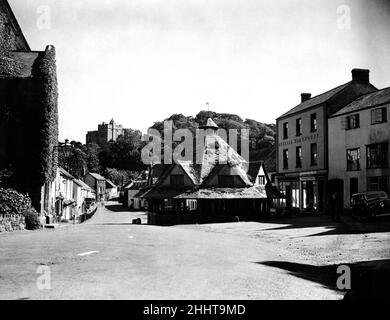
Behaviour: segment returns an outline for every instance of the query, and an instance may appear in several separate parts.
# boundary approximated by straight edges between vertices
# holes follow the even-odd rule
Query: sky
[[[195,116],[200,110],[207,110],[206,101],[212,111],[238,114],[244,119],[248,118],[267,123],[274,123],[276,118],[300,103],[300,92],[310,92],[314,96],[351,80],[351,69],[356,68],[370,68],[370,81],[378,88],[390,87],[390,1],[382,0],[144,0],[8,0],[32,50],[44,50],[48,43],[56,47],[59,90],[59,118],[60,140],[68,139],[84,142],[87,131],[96,130],[99,123],[113,119],[125,127],[144,131],[156,121],[161,121],[175,113]]]

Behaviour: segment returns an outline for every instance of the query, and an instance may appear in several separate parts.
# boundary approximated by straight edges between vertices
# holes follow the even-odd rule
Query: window
[[[287,122],[283,124],[283,139],[287,139],[288,137],[288,122]]]
[[[186,202],[187,209],[190,211],[193,211],[197,209],[197,200],[193,199],[187,199]]]
[[[310,124],[311,132],[313,132],[317,131],[317,124],[316,113],[312,113],[314,114],[311,114],[310,119]]]
[[[302,135],[302,119],[300,118],[298,119],[296,119],[296,136],[298,136]]]
[[[351,171],[360,170],[360,148],[356,148],[354,149],[348,149],[347,152],[347,171]]]
[[[371,111],[371,124],[373,124],[382,123],[387,121],[387,111],[386,107],[382,107],[384,108],[379,108],[372,110]]]
[[[385,191],[388,195],[389,193],[389,177],[387,176],[377,176],[375,177],[368,177],[368,187],[369,191]]]
[[[302,166],[302,148],[303,147],[299,146],[297,147],[296,148],[296,168],[301,168]]]
[[[286,150],[283,150],[283,169],[288,169],[288,149],[284,149]]]
[[[347,117],[347,125],[346,129],[349,130],[357,128],[359,128],[360,124],[359,123],[359,114],[354,114],[356,115],[351,115]]]
[[[170,178],[170,182],[172,186],[183,186],[184,184],[184,175],[171,175]]]
[[[318,144],[315,143],[311,144],[311,165],[317,165],[317,145]]]
[[[221,187],[233,187],[234,185],[234,176],[232,175],[219,175],[218,178],[218,182]]]
[[[300,194],[299,183],[298,181],[294,181],[293,183],[292,181],[291,190],[292,191],[291,198],[291,204],[293,208],[299,208],[300,206]]]
[[[265,185],[266,184],[265,181],[265,176],[264,175],[260,175],[258,176],[259,180],[259,184],[261,185]]]
[[[367,146],[367,168],[381,168],[388,167],[388,145],[387,143],[384,143],[380,144],[375,144]]]

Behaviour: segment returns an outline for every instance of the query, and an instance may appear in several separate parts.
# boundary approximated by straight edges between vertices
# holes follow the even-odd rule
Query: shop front
[[[287,210],[306,212],[320,212],[324,210],[325,196],[325,187],[326,176],[323,172],[307,173],[303,172],[295,175],[287,174],[278,176],[278,185],[280,192],[284,194],[286,198],[284,199],[279,199],[278,207]]]

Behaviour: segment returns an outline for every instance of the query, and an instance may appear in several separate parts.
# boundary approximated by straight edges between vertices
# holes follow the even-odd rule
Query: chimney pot
[[[310,99],[311,97],[311,93],[301,93],[301,101],[302,103]]]
[[[371,72],[367,69],[352,69],[352,80],[353,82],[362,83],[369,83],[369,72]]]

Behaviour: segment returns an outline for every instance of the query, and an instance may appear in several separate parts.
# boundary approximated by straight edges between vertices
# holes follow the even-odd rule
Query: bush
[[[39,229],[42,227],[41,223],[39,219],[39,215],[36,211],[35,209],[31,208],[27,210],[24,213],[26,228],[26,229],[30,230],[34,230]]]
[[[29,196],[21,194],[16,191],[12,189],[8,189],[0,188],[0,214],[14,214],[21,215],[27,210],[31,207],[31,200]]]

